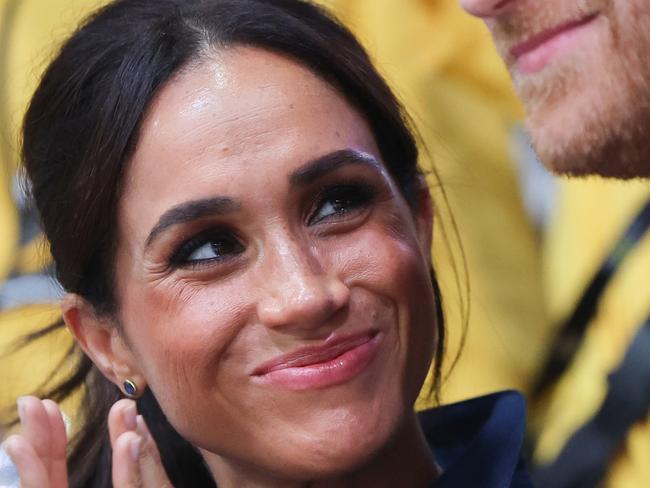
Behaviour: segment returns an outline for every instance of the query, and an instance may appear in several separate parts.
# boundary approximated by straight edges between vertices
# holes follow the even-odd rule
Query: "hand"
[[[68,484],[66,462],[66,451],[67,439],[64,422],[57,405],[49,400],[41,401],[34,397],[24,397],[19,400],[18,405],[19,416],[21,420],[22,434],[10,436],[3,445],[5,450],[12,460],[19,474],[22,488],[35,488],[40,486],[46,488],[67,488]]]
[[[15,464],[20,477],[21,488],[68,488],[66,457],[67,438],[62,415],[56,403],[49,400],[42,401],[35,397],[22,397],[17,404],[22,427],[22,434],[10,436],[2,446]],[[116,402],[109,414],[109,430],[113,453],[112,467],[113,487],[118,488],[147,488],[172,487],[162,466],[157,448],[141,416],[137,415],[135,401],[126,399]]]

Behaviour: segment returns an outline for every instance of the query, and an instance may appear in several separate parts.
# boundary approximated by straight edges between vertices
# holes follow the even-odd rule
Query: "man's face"
[[[650,0],[460,0],[463,7],[470,13],[484,19],[493,36],[496,46],[511,72],[516,88],[527,109],[526,124],[539,158],[551,169],[559,173],[577,175],[595,174],[622,178],[649,177],[650,170]]]

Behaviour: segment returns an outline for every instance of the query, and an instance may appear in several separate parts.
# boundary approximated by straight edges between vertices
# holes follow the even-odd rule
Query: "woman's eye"
[[[200,235],[191,239],[182,245],[174,254],[171,259],[172,263],[178,266],[190,266],[203,263],[226,260],[240,254],[244,251],[244,246],[233,236],[220,236]]]
[[[222,240],[213,240],[215,241],[207,242],[194,251],[187,257],[187,261],[200,261],[212,259],[219,259],[231,254],[237,254],[239,249],[238,246],[231,242]]]
[[[315,224],[330,218],[339,218],[351,212],[364,208],[370,203],[374,196],[374,192],[372,188],[366,185],[360,184],[348,185],[338,186],[325,191],[321,198],[318,206],[308,221],[310,225]]]

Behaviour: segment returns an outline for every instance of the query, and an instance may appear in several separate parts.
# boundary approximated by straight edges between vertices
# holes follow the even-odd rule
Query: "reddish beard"
[[[543,2],[520,2],[498,20],[492,21],[490,25],[496,44],[510,68],[516,87],[528,114],[526,124],[539,157],[550,169],[559,173],[577,175],[596,174],[621,178],[648,177],[650,173],[650,68],[644,59],[650,49],[650,5],[643,0],[623,0],[617,6],[617,0],[587,0],[575,2],[547,0]],[[552,62],[540,72],[530,75],[519,73],[510,52],[512,47],[540,33],[564,23],[586,17],[595,13],[599,14],[591,27],[599,29],[596,45],[585,45]]]

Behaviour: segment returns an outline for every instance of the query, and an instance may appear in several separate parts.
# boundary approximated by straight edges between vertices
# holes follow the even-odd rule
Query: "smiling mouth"
[[[291,390],[307,390],[324,388],[344,383],[361,374],[376,355],[383,337],[382,333],[375,331],[369,331],[359,334],[327,340],[322,346],[309,346],[298,349],[288,354],[277,357],[257,367],[251,376],[256,383]]]
[[[534,72],[543,68],[554,54],[561,48],[572,40],[581,30],[581,28],[589,24],[599,16],[599,13],[593,13],[576,20],[570,21],[549,29],[544,30],[537,34],[530,37],[514,46],[508,51],[512,60],[523,72]]]

